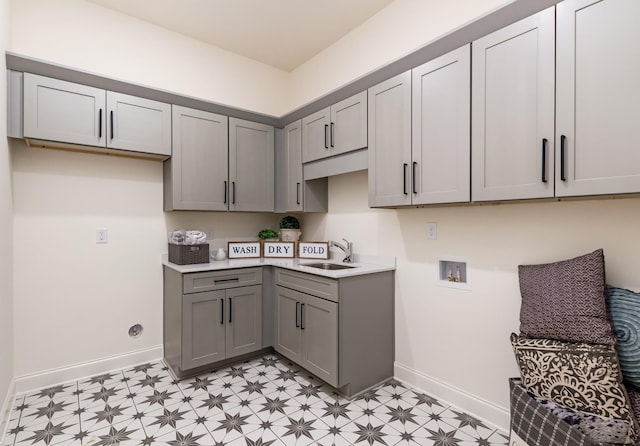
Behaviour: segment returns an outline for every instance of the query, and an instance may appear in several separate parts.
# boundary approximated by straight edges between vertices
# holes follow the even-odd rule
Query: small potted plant
[[[301,234],[299,221],[296,217],[292,216],[286,216],[281,219],[279,226],[280,228],[280,237],[282,241],[293,242],[297,242],[299,239]]]
[[[265,241],[278,241],[278,232],[274,230],[269,228],[270,229],[263,229],[259,231],[258,236],[260,240]]]

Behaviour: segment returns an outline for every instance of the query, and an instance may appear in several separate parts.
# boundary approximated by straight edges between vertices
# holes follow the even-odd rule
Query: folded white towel
[[[173,244],[182,245],[193,245],[202,244],[206,243],[206,235],[204,232],[192,230],[176,230],[169,233],[169,243]]]
[[[190,245],[202,244],[206,243],[206,235],[204,232],[191,230],[190,231],[186,231],[185,243],[183,244]]]

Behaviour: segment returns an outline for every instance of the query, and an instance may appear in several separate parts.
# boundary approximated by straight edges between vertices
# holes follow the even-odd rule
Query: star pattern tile
[[[509,437],[481,420],[393,379],[349,401],[297,366],[274,354],[247,361],[180,381],[174,380],[161,360],[17,396],[1,446],[106,446],[110,445],[153,446],[287,446],[291,445],[346,446],[507,446]]]

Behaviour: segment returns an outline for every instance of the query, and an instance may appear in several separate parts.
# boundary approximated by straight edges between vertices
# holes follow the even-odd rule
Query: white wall
[[[162,345],[162,283],[161,254],[166,252],[166,231],[180,228],[214,229],[214,239],[255,237],[260,228],[277,224],[277,218],[272,214],[187,213],[163,213],[162,192],[162,162],[42,149],[28,148],[23,141],[11,140],[14,186],[15,291],[15,368],[17,377],[156,347]],[[109,244],[95,244],[95,228],[108,228]],[[138,338],[128,337],[128,328],[136,322],[144,326],[143,334]],[[221,246],[222,240],[214,240],[213,247]]]
[[[291,72],[290,93],[291,108],[297,108],[368,73],[421,47],[448,32],[509,1],[500,0],[396,0],[377,14],[315,57]]]
[[[2,409],[8,395],[14,374],[13,365],[13,246],[12,194],[10,156],[6,135],[6,109],[5,105],[0,105],[0,235],[0,288],[0,429],[4,427]],[[9,46],[10,12],[10,0],[0,0],[0,54],[4,52]],[[6,85],[6,73],[4,56],[0,62],[0,85]],[[0,88],[0,104],[6,104],[6,88]],[[0,437],[1,442],[4,430],[1,430]]]
[[[282,98],[287,92],[288,73],[173,32],[82,0],[14,0],[12,15],[12,42],[11,51],[33,57],[110,77],[253,111],[278,116],[286,112]]]
[[[14,289],[15,377],[21,377],[157,347],[162,344],[162,271],[159,256],[166,251],[166,231],[184,227],[214,230],[215,243],[222,243],[226,237],[244,238],[255,237],[259,229],[276,224],[278,219],[271,214],[181,213],[162,213],[162,162],[29,148],[22,141],[10,140],[14,180]],[[287,75],[280,71],[80,0],[17,0],[12,3],[12,41],[9,49],[14,52],[120,79],[270,114],[282,114],[280,98]],[[109,244],[95,245],[95,230],[105,226],[109,232]],[[130,339],[127,330],[134,322],[144,325],[142,337]],[[11,359],[11,336],[2,336],[2,350]],[[10,243],[10,219],[6,227],[3,219],[1,243]],[[11,331],[11,312],[2,311],[0,317],[10,319],[1,329]],[[8,170],[6,152],[0,160],[0,168]],[[10,309],[10,296],[1,295]],[[12,367],[10,362],[1,361],[2,367]],[[0,268],[3,275],[11,268]],[[5,182],[9,175],[0,175]]]

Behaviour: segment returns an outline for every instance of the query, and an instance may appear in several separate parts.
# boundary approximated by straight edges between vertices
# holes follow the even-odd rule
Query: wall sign
[[[228,242],[228,259],[239,258],[257,258],[261,256],[261,251],[260,242],[259,241],[255,242]]]
[[[328,242],[298,242],[298,257],[302,258],[323,259],[328,259],[329,255]]]
[[[290,258],[295,257],[295,242],[272,242],[265,241],[263,244],[263,257]]]

